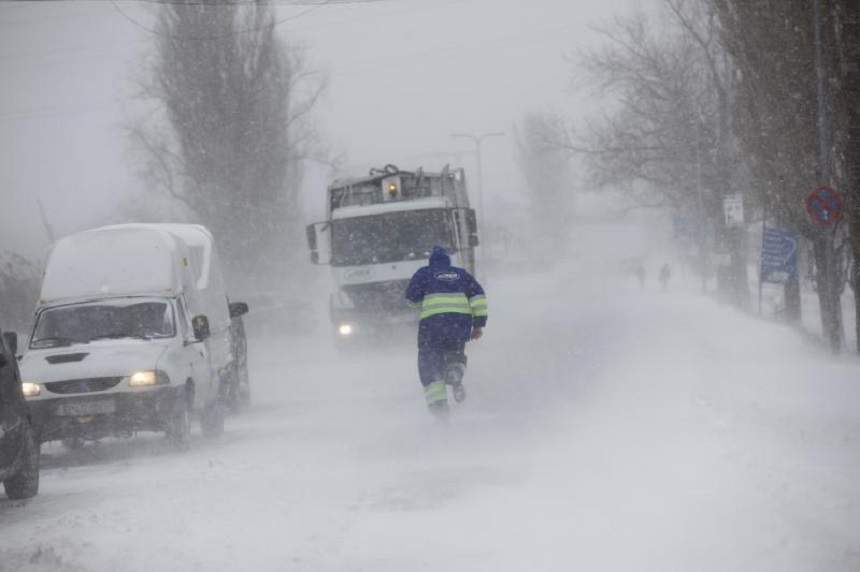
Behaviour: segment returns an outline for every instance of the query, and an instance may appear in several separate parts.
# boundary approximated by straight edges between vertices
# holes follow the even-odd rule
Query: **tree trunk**
[[[851,251],[853,259],[851,283],[855,302],[855,315],[856,351],[860,354],[860,263],[860,206],[860,5],[853,1],[842,1],[837,3],[842,14],[840,35],[841,41],[840,51],[842,59],[840,68],[843,87],[843,103],[846,116],[845,126],[846,132],[844,156],[845,161],[847,208],[846,216],[850,231]]]
[[[831,350],[836,353],[842,350],[844,335],[839,291],[837,263],[832,239],[829,234],[823,234],[812,242],[816,266],[816,279],[821,317],[822,333]]]
[[[785,310],[785,321],[791,324],[797,324],[801,323],[802,311],[801,294],[799,276],[799,269],[789,279],[784,288]]]

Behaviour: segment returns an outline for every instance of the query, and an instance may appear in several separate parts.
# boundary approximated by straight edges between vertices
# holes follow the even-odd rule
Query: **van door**
[[[182,361],[189,369],[189,374],[195,385],[197,396],[195,400],[194,408],[199,408],[213,399],[212,395],[215,391],[213,381],[214,377],[208,356],[209,352],[205,342],[197,342],[194,337],[190,314],[184,298],[180,297],[177,301],[178,326],[182,342]],[[180,380],[175,383],[181,383],[187,380]]]

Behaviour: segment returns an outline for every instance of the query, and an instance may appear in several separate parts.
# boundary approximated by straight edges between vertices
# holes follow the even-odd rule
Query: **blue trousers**
[[[419,344],[418,361],[419,376],[422,386],[426,387],[435,381],[443,381],[447,367],[452,364],[461,364],[465,366],[467,362],[467,358],[465,354],[465,341],[450,341],[442,343]]]

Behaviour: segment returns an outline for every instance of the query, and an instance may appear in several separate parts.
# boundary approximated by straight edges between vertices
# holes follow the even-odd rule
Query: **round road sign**
[[[841,219],[844,205],[844,200],[841,194],[830,187],[826,186],[822,186],[809,193],[805,200],[805,206],[808,214],[813,223],[820,226],[825,227],[831,226]]]

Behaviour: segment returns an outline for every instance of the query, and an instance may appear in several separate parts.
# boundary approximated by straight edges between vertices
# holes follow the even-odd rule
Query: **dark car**
[[[7,496],[11,499],[23,499],[33,497],[38,493],[40,448],[37,432],[30,415],[29,409],[24,397],[16,359],[17,345],[17,335],[8,331],[0,336],[0,479],[3,483]]]

